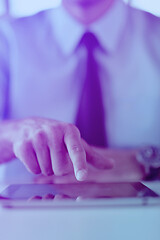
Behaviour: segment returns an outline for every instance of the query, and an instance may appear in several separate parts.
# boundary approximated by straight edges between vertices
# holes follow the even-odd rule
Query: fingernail
[[[87,170],[83,169],[84,170],[79,170],[76,174],[76,178],[78,181],[82,181],[86,180],[87,176]]]
[[[99,164],[98,168],[103,169],[110,169],[114,168],[115,162],[113,158],[108,158],[106,162],[106,159],[103,163],[102,161],[101,164]]]
[[[108,158],[104,166],[105,169],[110,169],[114,168],[115,162],[113,158]]]

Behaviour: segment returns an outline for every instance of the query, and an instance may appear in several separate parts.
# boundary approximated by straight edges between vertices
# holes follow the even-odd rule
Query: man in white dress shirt
[[[119,0],[63,0],[62,6],[56,9],[45,11],[30,17],[0,22],[0,115],[1,119],[0,128],[0,162],[5,164],[12,159],[18,158],[30,172],[37,174],[51,175],[53,174],[62,176],[73,171],[77,180],[82,181],[88,178],[88,163],[99,169],[108,169],[106,180],[138,180],[144,178],[146,169],[136,158],[137,154],[142,147],[147,145],[160,146],[160,110],[159,106],[160,100],[160,19],[148,13],[131,8]],[[82,139],[79,129],[75,127],[77,114],[81,97],[86,69],[86,50],[79,45],[85,32],[91,32],[96,38],[102,51],[96,51],[96,59],[98,63],[102,98],[104,109],[105,127],[104,131],[107,139],[107,145],[102,147],[93,146]]]

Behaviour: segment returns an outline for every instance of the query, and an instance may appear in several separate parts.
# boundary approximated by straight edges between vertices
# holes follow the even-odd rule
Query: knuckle
[[[45,140],[46,139],[44,131],[41,130],[37,132],[34,137],[34,142],[38,144],[42,144]]]
[[[63,130],[63,128],[61,124],[56,124],[58,125],[51,126],[49,127],[49,131],[53,133],[53,134],[56,133],[54,134],[61,133]]]
[[[26,141],[22,144],[21,149],[22,151],[26,153],[27,152],[28,152],[31,146],[31,143],[28,141]]]
[[[57,131],[57,130],[53,132],[52,131],[52,135],[51,133],[48,138],[48,143],[50,150],[55,152],[57,153],[61,153],[65,150],[62,149],[64,148],[63,145],[64,140],[63,139],[63,135],[61,131]]]
[[[24,155],[28,153],[30,151],[31,143],[30,141],[21,141],[23,142],[18,142],[18,143],[14,145],[14,151],[17,156]]]
[[[85,152],[84,151],[82,147],[77,145],[72,145],[71,148],[72,153],[77,154]]]
[[[50,128],[48,133],[50,141],[54,142],[56,145],[57,140],[61,139],[63,135],[62,132],[62,128],[58,126],[54,126],[50,127]]]
[[[73,124],[68,124],[67,127],[67,131],[69,134],[80,135],[80,132],[78,128]]]

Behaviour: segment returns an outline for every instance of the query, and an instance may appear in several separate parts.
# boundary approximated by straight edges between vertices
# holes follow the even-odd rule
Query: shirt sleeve
[[[9,95],[8,97],[9,79],[9,46],[7,41],[6,32],[5,34],[6,28],[6,24],[2,21],[4,20],[0,20],[0,120],[1,120],[7,117],[8,107]]]

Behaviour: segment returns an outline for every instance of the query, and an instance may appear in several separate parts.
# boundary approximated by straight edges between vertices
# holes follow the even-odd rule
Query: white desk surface
[[[117,207],[95,208],[91,208],[57,209],[8,209],[0,208],[0,239],[3,240],[55,240],[70,240],[74,239],[79,240],[102,240],[100,239],[110,240],[160,240],[160,206],[156,206],[140,207]],[[153,189],[160,193],[160,183],[148,183]]]

